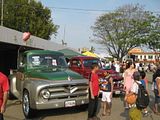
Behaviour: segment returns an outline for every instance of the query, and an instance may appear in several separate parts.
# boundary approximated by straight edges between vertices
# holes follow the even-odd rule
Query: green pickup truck
[[[67,107],[79,106],[88,104],[88,80],[84,78],[80,75],[68,69],[68,67],[63,54],[59,52],[54,51],[42,50],[31,50],[23,53],[18,56],[17,70],[13,70],[12,74],[9,75],[10,89],[10,96],[12,95],[13,96],[21,100],[22,100],[22,104],[23,112],[26,118],[31,118],[34,114],[35,116],[35,111],[45,109],[51,109]]]

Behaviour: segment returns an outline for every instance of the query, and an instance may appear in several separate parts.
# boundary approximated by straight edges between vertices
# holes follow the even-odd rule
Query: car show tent
[[[85,56],[95,57],[98,58],[98,54],[97,56],[96,54],[89,51],[87,51],[81,54],[83,54]]]
[[[84,56],[78,52],[79,51],[68,49],[67,48],[65,49],[59,50],[59,52],[62,52],[65,56],[65,57],[69,59],[75,56]]]

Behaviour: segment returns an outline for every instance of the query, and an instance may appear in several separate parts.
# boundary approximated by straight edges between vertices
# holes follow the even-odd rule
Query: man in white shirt
[[[114,64],[116,72],[118,72],[119,74],[120,70],[120,66],[119,61],[116,61],[115,66]]]

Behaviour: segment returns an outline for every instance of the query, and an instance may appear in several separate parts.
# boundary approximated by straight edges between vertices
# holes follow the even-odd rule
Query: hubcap
[[[29,111],[29,99],[28,94],[24,93],[23,100],[23,108],[25,115],[28,115]]]

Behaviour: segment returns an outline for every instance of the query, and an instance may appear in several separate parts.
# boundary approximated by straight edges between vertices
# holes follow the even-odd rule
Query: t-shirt
[[[9,86],[8,79],[4,74],[0,72],[0,107],[2,105],[3,101],[3,93],[9,90]]]
[[[90,82],[92,82],[92,88],[93,92],[92,90],[94,96],[98,96],[99,90],[99,80],[97,79],[99,79],[97,74],[95,73],[91,73]]]
[[[142,83],[138,81],[136,82],[138,83],[134,82],[131,88],[131,92],[136,93],[134,94],[138,94],[139,85],[137,85]]]
[[[100,79],[100,89],[105,92],[111,92],[111,85],[110,80],[109,82],[110,77],[108,77]]]
[[[142,80],[140,81],[142,85],[146,90],[146,84],[145,80]]]
[[[120,72],[120,65],[119,64],[115,64],[115,68],[116,72]]]

